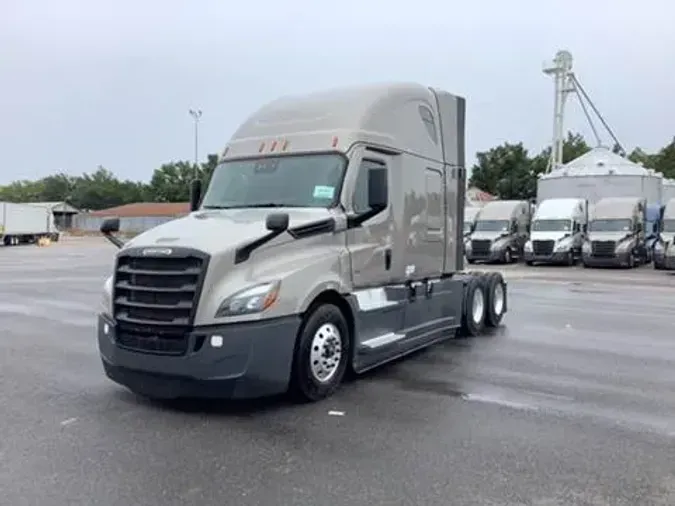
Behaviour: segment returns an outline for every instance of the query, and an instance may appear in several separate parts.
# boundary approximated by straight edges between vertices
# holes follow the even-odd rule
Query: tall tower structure
[[[573,58],[570,52],[565,50],[560,50],[556,54],[552,62],[544,66],[543,73],[553,76],[555,95],[554,99],[553,132],[550,158],[547,172],[555,169],[563,164],[563,146],[565,133],[564,128],[564,117],[566,101],[569,94],[575,92],[574,81],[572,71]]]

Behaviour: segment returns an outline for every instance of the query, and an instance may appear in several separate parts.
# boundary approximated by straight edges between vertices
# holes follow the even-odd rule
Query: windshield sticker
[[[334,186],[323,186],[319,185],[314,187],[313,198],[320,199],[333,199],[335,190]]]

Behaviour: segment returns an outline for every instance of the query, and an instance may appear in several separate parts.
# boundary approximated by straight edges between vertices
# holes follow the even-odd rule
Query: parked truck
[[[581,257],[582,246],[586,236],[588,213],[588,205],[586,199],[568,198],[545,199],[537,206],[533,217],[530,236],[524,247],[524,257],[528,266],[538,263],[574,265]]]
[[[662,217],[664,209],[664,206],[657,204],[647,204],[646,208],[645,235],[645,245],[647,253],[647,263],[650,263],[653,259],[655,246],[659,240],[662,223]]]
[[[114,273],[105,283],[98,323],[98,344],[105,372],[110,379],[142,395],[155,398],[196,397],[255,397],[291,391],[303,400],[316,401],[334,393],[347,371],[359,373],[460,333],[473,336],[499,324],[507,309],[507,287],[500,273],[463,273],[462,228],[465,200],[465,99],[417,84],[390,84],[338,90],[277,100],[261,108],[239,127],[223,152],[202,200],[199,181],[192,185],[190,215],[151,229],[123,244],[115,235],[120,221],[112,217],[103,223],[100,231],[118,247]]]
[[[463,232],[465,238],[468,238],[472,232],[475,226],[475,222],[481,208],[476,206],[468,206],[465,208],[464,215]]]
[[[663,208],[661,225],[658,238],[654,245],[653,256],[654,268],[660,270],[664,269],[669,270],[675,270],[675,198],[667,201]]]
[[[59,232],[55,224],[53,215],[51,210],[33,205],[7,202],[0,202],[0,241],[6,246],[12,246],[22,244],[36,243],[40,238],[49,238],[57,242],[59,236]]]
[[[481,210],[476,220],[474,228],[466,244],[466,258],[469,263],[474,263],[478,261],[485,262],[511,263],[515,260],[522,258],[524,245],[528,239],[530,228],[530,203],[526,201],[511,200],[507,201],[493,201],[486,204]]]
[[[600,200],[592,207],[588,230],[588,237],[582,248],[582,260],[584,267],[619,266],[632,268],[639,264],[647,262],[648,256],[645,243],[646,199],[639,197],[613,197]]]

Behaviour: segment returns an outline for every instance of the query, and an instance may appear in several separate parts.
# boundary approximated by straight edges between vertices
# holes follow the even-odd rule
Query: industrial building
[[[547,173],[540,176],[537,187],[537,201],[553,198],[585,198],[592,204],[605,197],[628,197],[641,196],[647,199],[648,204],[659,204],[665,201],[663,196],[664,180],[663,176],[652,169],[648,169],[614,153],[605,147],[596,147],[587,153]],[[669,191],[675,191],[675,186],[669,186]]]
[[[36,202],[29,204],[51,210],[54,217],[54,221],[58,229],[63,230],[72,228],[73,217],[81,212],[80,210],[72,206],[66,202]]]
[[[124,205],[97,211],[79,214],[75,216],[72,228],[84,232],[95,232],[99,230],[101,224],[107,217],[120,217],[120,232],[128,234],[136,234],[185,215],[189,213],[189,203],[152,203],[144,202]]]

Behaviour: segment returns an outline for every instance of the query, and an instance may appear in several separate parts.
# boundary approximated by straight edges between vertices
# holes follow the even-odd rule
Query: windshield
[[[664,233],[673,234],[675,233],[675,219],[667,219],[663,221],[662,229]]]
[[[592,220],[589,226],[589,230],[595,232],[630,232],[632,223],[630,219],[604,219],[600,220]]]
[[[345,158],[337,154],[266,157],[243,160],[225,161],[216,168],[203,201],[202,208],[211,209],[244,208],[249,207],[332,207],[337,204],[346,164]]]
[[[476,222],[474,231],[495,232],[509,232],[509,220],[480,220]]]
[[[572,228],[570,220],[560,219],[545,219],[541,220],[535,220],[533,224],[532,229],[534,231],[561,232],[570,232]]]

